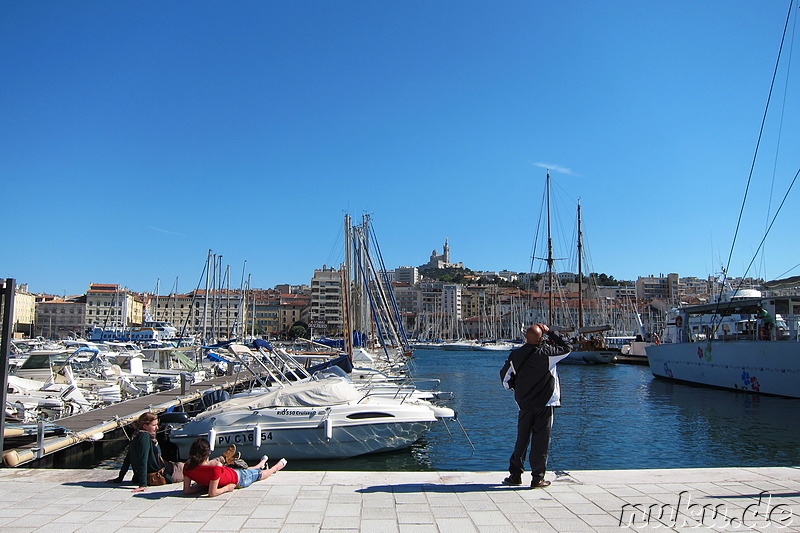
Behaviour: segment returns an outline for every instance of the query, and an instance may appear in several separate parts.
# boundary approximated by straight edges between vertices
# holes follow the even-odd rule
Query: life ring
[[[680,316],[676,316],[675,320],[675,324],[677,327],[681,327],[682,325],[683,319],[682,321],[682,316],[678,315]]]

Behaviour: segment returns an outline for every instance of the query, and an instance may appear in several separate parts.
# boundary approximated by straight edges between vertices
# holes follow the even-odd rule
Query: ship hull
[[[691,343],[671,343],[649,346],[646,350],[651,371],[656,376],[668,379],[740,391],[800,398],[800,344],[793,342],[740,340],[732,342],[719,341]]]

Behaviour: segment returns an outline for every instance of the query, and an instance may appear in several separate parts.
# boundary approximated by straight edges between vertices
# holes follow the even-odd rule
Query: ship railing
[[[404,403],[412,397],[417,390],[412,387],[397,387],[394,393],[390,396],[384,393],[383,394],[379,392],[372,387],[367,386],[358,388],[364,393],[362,397],[358,402],[359,403],[370,397],[390,397],[396,400],[400,400],[400,403]]]
[[[287,352],[280,350],[269,349],[258,344],[255,348],[260,357],[256,357],[260,364],[266,368],[268,364],[274,372],[280,376],[280,381],[284,385],[288,384],[293,381],[299,381],[311,379],[313,378],[300,363],[292,356]]]

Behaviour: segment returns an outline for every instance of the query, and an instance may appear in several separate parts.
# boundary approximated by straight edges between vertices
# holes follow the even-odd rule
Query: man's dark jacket
[[[556,363],[565,358],[571,350],[569,343],[557,332],[551,331],[546,334],[550,343],[542,342],[538,344],[526,344],[512,351],[500,372],[500,376],[505,388],[510,390],[509,380],[514,381],[515,400],[520,408],[530,408],[560,405],[560,390],[558,377],[556,369]]]

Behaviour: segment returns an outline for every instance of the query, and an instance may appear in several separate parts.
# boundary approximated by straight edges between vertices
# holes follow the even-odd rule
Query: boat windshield
[[[36,369],[49,368],[53,364],[63,364],[67,359],[70,354],[63,352],[56,354],[31,354],[26,360],[21,367],[23,369]]]

